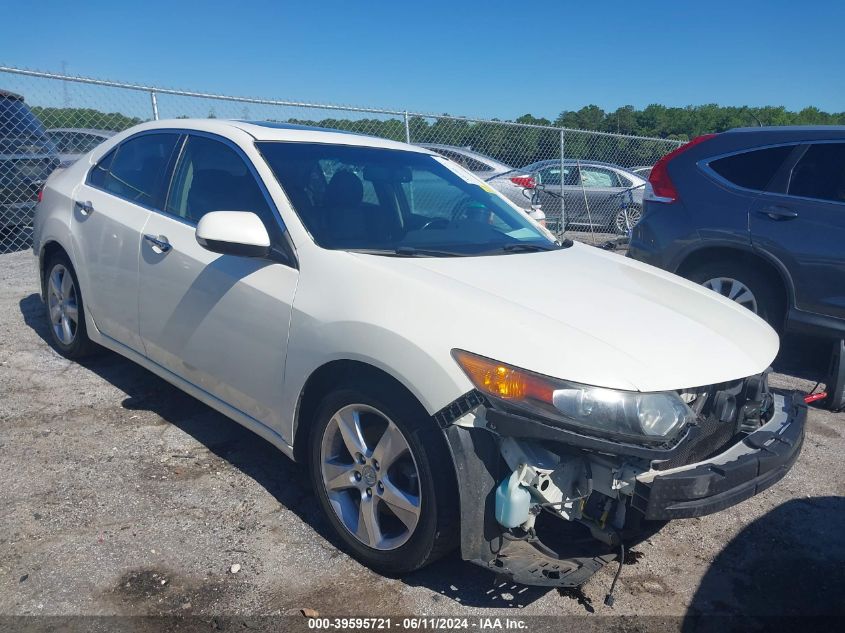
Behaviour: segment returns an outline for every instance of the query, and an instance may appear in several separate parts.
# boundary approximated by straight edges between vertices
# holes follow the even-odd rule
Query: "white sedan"
[[[799,454],[807,409],[794,396],[769,391],[765,372],[779,347],[775,331],[746,309],[688,281],[629,259],[553,237],[484,182],[430,150],[370,137],[284,125],[215,120],[176,120],[145,123],[110,138],[46,183],[36,214],[34,242],[54,347],[71,359],[106,347],[140,364],[267,439],[289,457],[308,464],[318,501],[352,556],[389,575],[413,571],[458,546],[464,558],[525,584],[578,585],[643,535],[649,520],[699,516],[736,504],[783,477]]]

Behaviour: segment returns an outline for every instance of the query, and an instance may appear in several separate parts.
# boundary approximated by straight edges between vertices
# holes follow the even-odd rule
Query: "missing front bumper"
[[[807,408],[797,393],[775,394],[775,413],[770,421],[722,453],[708,460],[664,471],[651,471],[638,477],[631,506],[642,513],[647,520],[660,520],[697,517],[723,510],[757,494],[783,478],[799,456],[803,442]]]
[[[568,441],[572,435],[538,423],[520,418],[510,418],[511,424],[505,424],[506,416],[498,413],[495,417],[496,429],[450,425],[444,429],[452,454],[460,486],[461,510],[461,550],[463,558],[522,584],[567,587],[580,585],[605,564],[616,558],[615,549],[599,541],[573,555],[559,554],[528,542],[509,539],[506,530],[495,521],[495,488],[509,472],[500,455],[499,438],[513,428],[521,436],[561,443],[590,452],[598,448]],[[622,538],[628,544],[634,535],[660,525],[659,520],[699,516],[721,510],[751,497],[782,478],[798,457],[804,434],[806,407],[797,393],[775,394],[775,413],[769,422],[720,454],[708,460],[669,470],[646,472],[637,477],[633,497],[628,497],[631,510]],[[641,526],[638,519],[655,520]]]

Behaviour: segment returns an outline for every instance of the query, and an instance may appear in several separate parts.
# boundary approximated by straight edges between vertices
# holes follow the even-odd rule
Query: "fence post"
[[[407,110],[404,113],[404,123],[405,129],[406,143],[410,144],[411,142],[409,122],[409,118]]]
[[[159,120],[159,114],[157,100],[156,91],[150,91],[151,103],[152,107],[153,119],[155,120]]]
[[[561,215],[561,223],[559,231],[562,236],[566,231],[566,215],[564,191],[565,175],[565,129],[561,127],[560,134],[560,193]]]

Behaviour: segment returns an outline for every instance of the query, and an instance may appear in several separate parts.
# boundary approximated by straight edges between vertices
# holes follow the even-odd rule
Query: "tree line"
[[[845,125],[845,113],[828,113],[811,106],[796,112],[777,106],[755,107],[720,106],[713,104],[680,108],[654,104],[640,110],[628,105],[608,113],[596,105],[588,105],[576,111],[564,111],[554,120],[526,114],[512,121],[524,126],[514,126],[505,121],[474,122],[460,119],[411,116],[408,122],[408,133],[413,143],[434,143],[471,148],[517,168],[541,160],[559,158],[561,154],[561,140],[560,127],[583,131],[565,132],[563,153],[566,158],[607,161],[627,167],[653,164],[659,157],[677,147],[678,143],[702,134],[759,125]],[[86,108],[43,108],[35,106],[31,110],[49,127],[93,128],[120,131],[141,122],[140,118]],[[400,117],[371,118],[284,119],[290,123],[350,131],[401,141],[406,141],[405,121]],[[592,134],[588,131],[608,133],[614,136]],[[208,116],[214,118],[213,109]]]

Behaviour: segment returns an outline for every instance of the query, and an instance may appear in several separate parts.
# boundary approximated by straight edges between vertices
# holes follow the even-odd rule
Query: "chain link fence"
[[[536,218],[538,208],[544,212],[548,228],[558,235],[598,245],[625,236],[640,217],[644,184],[649,169],[660,157],[682,144],[678,141],[444,115],[437,116],[406,111],[227,96],[121,83],[0,66],[0,253],[30,248],[32,215],[42,183],[53,170],[78,158],[117,132],[151,119],[180,118],[223,118],[277,121],[345,130],[426,146],[466,167]]]

